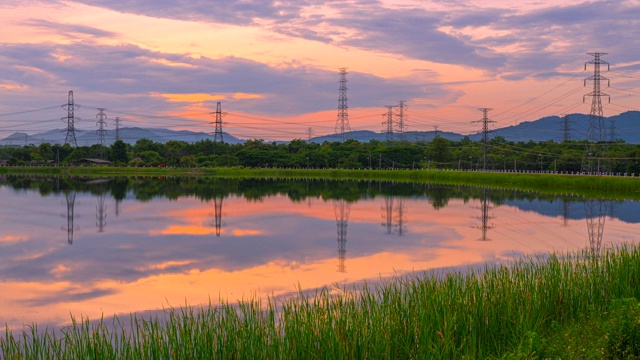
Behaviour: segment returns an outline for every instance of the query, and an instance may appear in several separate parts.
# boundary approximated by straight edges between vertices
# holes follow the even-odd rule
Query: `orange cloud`
[[[214,95],[202,93],[194,93],[190,94],[153,94],[153,96],[161,96],[165,98],[171,102],[195,102],[195,103],[207,101],[218,101],[226,99],[224,95]]]
[[[233,99],[239,100],[252,99],[259,99],[264,98],[264,95],[259,94],[243,93],[234,93],[233,95]]]
[[[20,242],[28,240],[28,237],[26,236],[6,235],[8,236],[0,237],[0,243]]]

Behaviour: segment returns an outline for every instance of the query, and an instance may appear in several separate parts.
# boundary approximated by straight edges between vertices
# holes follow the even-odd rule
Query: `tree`
[[[431,141],[428,147],[428,154],[429,158],[437,164],[438,169],[442,168],[445,164],[451,161],[451,156],[450,141],[442,137],[438,136]]]
[[[127,144],[120,140],[116,140],[111,146],[109,155],[109,159],[113,162],[117,164],[122,163],[127,163],[129,160],[127,152]]]

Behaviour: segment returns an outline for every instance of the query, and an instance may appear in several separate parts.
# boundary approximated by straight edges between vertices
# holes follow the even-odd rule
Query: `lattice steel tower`
[[[107,109],[101,108],[96,108],[99,112],[96,116],[97,119],[96,126],[98,126],[97,134],[98,136],[98,143],[103,146],[105,146],[105,136],[106,130],[105,128],[107,115],[103,112]]]
[[[121,122],[119,117],[116,117],[115,120],[115,139],[116,141],[120,140],[120,124]]]
[[[217,141],[223,142],[223,131],[222,127],[223,123],[222,118],[227,113],[223,113],[221,109],[221,102],[217,102],[216,112],[214,113],[210,113],[211,115],[215,114],[216,118],[215,122],[214,122],[210,124],[215,124],[214,141],[215,142],[219,142]]]
[[[564,114],[562,117],[561,125],[561,129],[560,129],[562,133],[561,141],[567,141],[571,140],[571,131],[574,130],[570,127],[573,123],[570,119],[568,114]]]
[[[387,112],[382,114],[383,117],[386,117],[386,119],[382,124],[385,128],[386,141],[388,142],[392,142],[393,140],[393,106],[391,105],[387,105],[389,106],[384,106],[387,108]]]
[[[397,110],[396,114],[397,120],[397,131],[399,134],[400,141],[403,141],[403,133],[406,131],[407,127],[406,123],[407,117],[406,112],[407,106],[405,102],[406,101],[399,101],[397,107],[396,105]]]
[[[67,109],[68,113],[67,118],[63,117],[62,120],[67,120],[67,127],[65,140],[65,144],[69,144],[77,147],[77,142],[75,132],[75,126],[74,124],[75,120],[79,120],[79,118],[76,118],[74,114],[74,110],[80,106],[74,104],[74,100],[73,91],[68,91],[68,103],[62,107]]]
[[[585,63],[585,71],[588,65],[594,65],[594,74],[584,80],[584,86],[586,86],[588,80],[593,82],[593,91],[583,96],[583,103],[588,95],[592,97],[592,101],[587,132],[587,141],[582,163],[582,172],[600,172],[600,160],[596,168],[594,158],[599,159],[606,149],[606,128],[603,117],[602,98],[604,96],[608,97],[610,102],[610,96],[601,91],[601,81],[606,80],[610,86],[609,79],[601,75],[601,65],[607,65],[607,72],[610,68],[609,63],[600,58],[604,55],[608,53],[591,52],[586,54],[593,56],[594,59]]]
[[[338,109],[337,122],[336,120],[335,133],[340,135],[340,140],[344,142],[345,138],[345,133],[351,131],[348,117],[347,90],[347,80],[346,75],[348,74],[345,68],[339,68],[339,88]]]
[[[482,123],[483,128],[482,131],[483,135],[482,144],[482,153],[483,171],[487,171],[487,158],[488,146],[489,124],[496,122],[488,119],[488,112],[492,110],[491,108],[478,108],[478,110],[482,111],[483,115],[483,119],[473,122],[478,124],[478,122]]]

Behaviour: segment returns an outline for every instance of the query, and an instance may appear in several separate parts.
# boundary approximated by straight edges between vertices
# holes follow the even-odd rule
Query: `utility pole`
[[[608,53],[593,52],[587,54],[593,56],[594,59],[585,63],[585,71],[588,65],[594,65],[594,74],[584,80],[584,86],[586,86],[588,80],[593,82],[593,91],[583,96],[583,103],[588,95],[592,97],[592,101],[587,133],[586,145],[582,163],[582,171],[589,173],[596,171],[600,173],[600,168],[595,168],[593,164],[593,157],[597,158],[601,157],[606,149],[605,140],[606,142],[606,129],[603,118],[602,97],[605,96],[610,99],[609,95],[601,91],[601,81],[606,80],[610,86],[609,79],[601,75],[601,65],[607,65],[607,71],[611,69],[609,63],[600,58]]]
[[[214,141],[214,143],[219,141],[224,143],[223,138],[223,132],[222,125],[227,123],[222,123],[222,117],[227,113],[223,113],[221,109],[221,102],[217,102],[216,112],[209,113],[212,115],[215,115],[216,119],[214,123],[213,121],[211,124],[215,124]]]
[[[74,100],[73,91],[68,91],[68,103],[65,105],[63,105],[63,108],[67,108],[68,114],[66,118],[62,118],[62,120],[67,120],[67,127],[65,140],[65,144],[69,144],[77,147],[77,142],[75,132],[75,126],[74,124],[75,120],[79,120],[79,118],[76,118],[74,114],[74,110],[80,106],[74,104]]]
[[[339,68],[339,83],[338,112],[336,124],[335,129],[335,133],[339,135],[342,142],[346,141],[345,140],[345,133],[351,131],[348,116],[347,82],[347,78],[346,77],[347,73],[346,68]]]
[[[116,141],[120,140],[120,119],[121,118],[117,117],[115,119],[115,139]]]
[[[439,136],[438,133],[438,127],[440,126],[436,125],[434,127],[434,139],[438,137]]]
[[[397,120],[397,130],[400,136],[400,141],[403,141],[403,133],[407,130],[407,126],[405,122],[407,118],[406,112],[407,106],[405,102],[406,101],[399,101],[397,107],[396,105],[397,110],[396,114]]]
[[[106,130],[105,129],[107,115],[103,112],[107,109],[102,108],[98,108],[99,113],[96,115],[97,121],[96,125],[98,126],[97,135],[98,133],[98,142],[100,145],[105,146],[105,134]]]
[[[386,117],[386,121],[382,122],[382,124],[385,128],[386,142],[389,142],[388,143],[393,141],[393,107],[392,105],[385,106],[386,109],[387,107],[387,112],[382,114],[383,117]]]
[[[482,130],[483,135],[482,144],[482,153],[483,171],[487,171],[487,163],[488,141],[489,127],[489,123],[494,123],[496,122],[488,119],[488,112],[492,110],[491,108],[478,108],[483,114],[483,119],[472,122],[476,123],[481,122],[483,127]]]

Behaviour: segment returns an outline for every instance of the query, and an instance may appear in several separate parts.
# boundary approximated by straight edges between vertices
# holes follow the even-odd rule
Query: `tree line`
[[[456,142],[442,137],[435,137],[430,141],[412,142],[356,141],[314,143],[299,139],[286,143],[279,143],[260,140],[249,140],[240,144],[231,144],[206,140],[190,143],[182,141],[155,142],[148,139],[140,139],[132,145],[119,140],[109,146],[97,145],[73,147],[69,145],[48,144],[0,147],[0,160],[5,160],[7,165],[19,166],[38,165],[80,166],[85,159],[104,159],[117,166],[153,167],[238,167],[261,168],[305,168],[314,169],[337,168],[362,169],[428,169],[580,172],[582,167],[583,157],[590,147],[597,149],[597,154],[590,154],[589,161],[597,162],[606,171],[615,173],[640,174],[640,145],[617,142],[589,144],[584,141],[511,142],[502,137],[493,138],[486,143],[472,141],[466,137]]]

